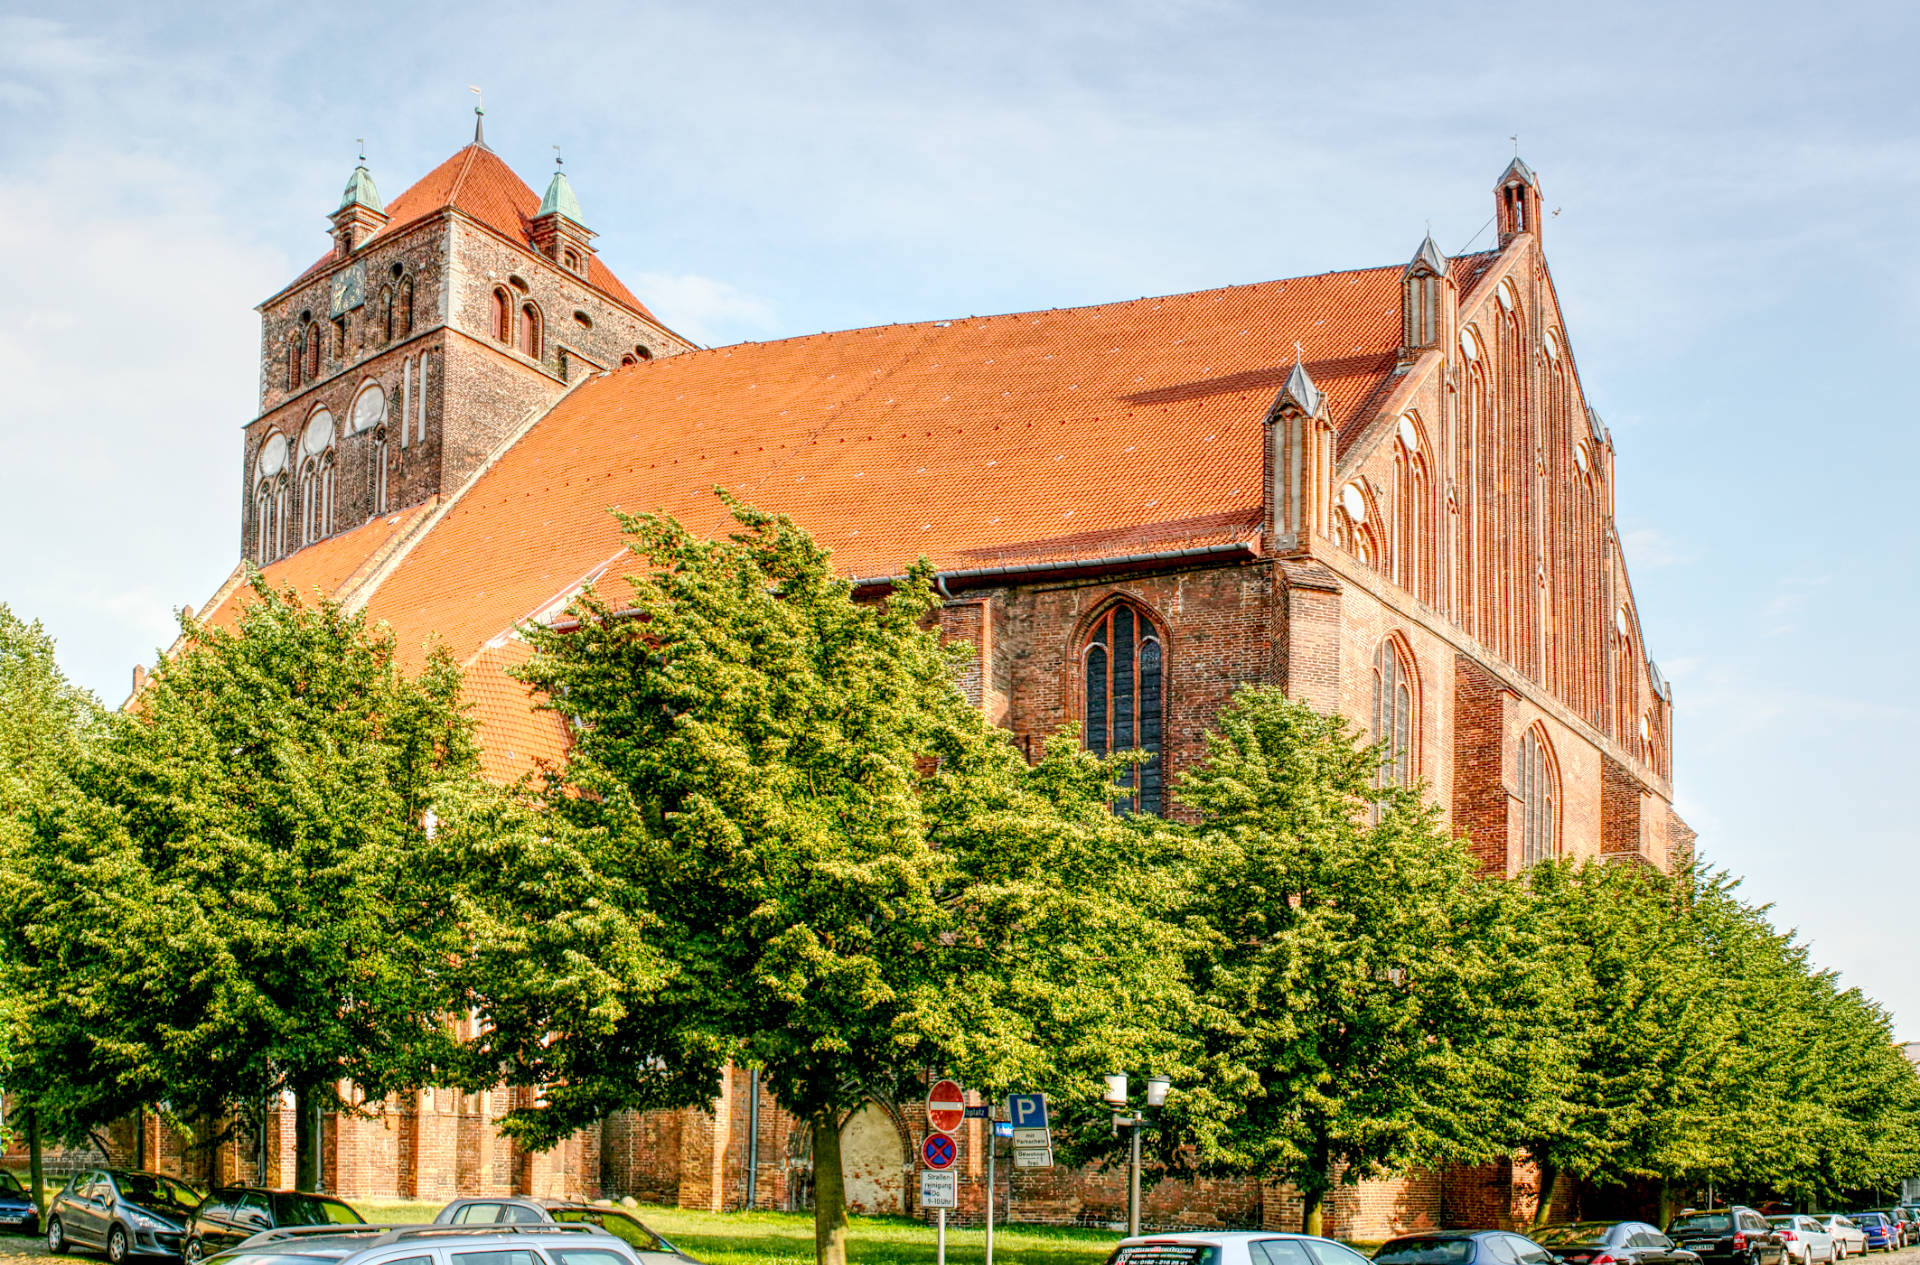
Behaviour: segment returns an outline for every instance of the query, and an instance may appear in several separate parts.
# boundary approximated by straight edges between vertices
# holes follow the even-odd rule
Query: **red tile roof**
[[[359,527],[309,545],[263,568],[264,575],[275,590],[292,588],[303,597],[318,592],[337,596],[365,575],[436,503],[430,501],[373,519]],[[200,613],[201,621],[229,629],[235,626],[239,610],[253,595],[242,568],[225,584],[209,610]]]
[[[464,666],[463,701],[480,729],[482,770],[491,781],[512,782],[524,774],[563,764],[569,739],[565,724],[556,713],[537,709],[530,689],[505,674],[510,668],[525,662],[532,652],[524,641],[511,640],[500,646],[486,648]]]
[[[1082,308],[873,328],[687,353],[620,370],[575,389],[469,485],[370,596],[370,610],[393,624],[407,648],[437,632],[462,659],[561,600],[585,579],[621,562],[621,538],[608,508],[669,511],[700,532],[723,530],[727,518],[711,491],[718,484],[760,507],[787,512],[832,550],[841,571],[863,577],[898,573],[922,554],[951,570],[1252,540],[1263,521],[1263,417],[1294,359],[1296,340],[1343,433],[1394,372],[1401,333],[1400,267],[1393,266]]]
[[[530,227],[542,199],[496,154],[483,145],[473,144],[462,148],[386,205],[388,220],[380,235],[392,233],[451,207],[511,240],[531,248]],[[652,320],[658,320],[597,256],[589,256],[589,281],[596,289]],[[333,262],[331,251],[302,274],[303,278]]]

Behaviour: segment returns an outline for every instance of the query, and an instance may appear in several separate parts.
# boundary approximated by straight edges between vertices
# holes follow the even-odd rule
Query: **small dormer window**
[[[564,267],[570,271],[577,273],[581,271],[580,257],[577,251],[571,248],[567,248],[562,251],[562,262]]]

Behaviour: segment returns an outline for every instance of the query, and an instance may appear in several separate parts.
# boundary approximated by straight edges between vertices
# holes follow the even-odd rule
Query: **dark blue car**
[[[1897,1250],[1900,1246],[1898,1227],[1884,1213],[1876,1212],[1848,1213],[1848,1218],[1865,1233],[1867,1250]]]
[[[16,1175],[0,1168],[0,1231],[14,1231],[30,1235],[38,1235],[38,1214],[32,1199]]]
[[[1499,1231],[1435,1231],[1402,1236],[1388,1241],[1373,1256],[1374,1265],[1557,1265],[1556,1258],[1537,1243],[1521,1235]]]

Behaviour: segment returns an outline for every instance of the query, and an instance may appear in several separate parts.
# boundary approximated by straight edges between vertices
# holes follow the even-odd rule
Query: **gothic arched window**
[[[305,345],[305,378],[310,381],[318,379],[320,371],[321,337],[317,323],[308,326],[303,336]]]
[[[506,289],[497,289],[493,291],[491,307],[490,332],[493,339],[503,344],[512,342],[512,301]]]
[[[397,336],[404,337],[411,334],[413,326],[413,309],[414,289],[412,279],[408,278],[400,284],[397,297],[395,321]]]
[[[541,318],[538,310],[534,304],[528,302],[522,306],[518,331],[517,348],[522,354],[537,361],[541,355]]]
[[[1374,700],[1373,739],[1383,748],[1383,759],[1378,776],[1378,785],[1412,786],[1415,775],[1414,752],[1416,737],[1417,711],[1416,687],[1411,667],[1396,639],[1391,637],[1383,640],[1376,654],[1373,669]]]
[[[291,528],[290,517],[290,499],[291,491],[287,474],[283,470],[274,482],[271,516],[272,534],[271,557],[276,558],[286,555]]]
[[[373,512],[376,516],[385,513],[388,507],[388,488],[389,470],[387,429],[383,426],[375,432],[372,448]]]
[[[1087,632],[1080,652],[1085,745],[1098,756],[1137,749],[1149,753],[1149,761],[1129,768],[1120,776],[1117,810],[1158,815],[1164,812],[1164,650],[1161,638],[1147,615],[1128,603],[1117,603],[1101,614]]]
[[[271,552],[274,537],[273,508],[274,501],[271,481],[263,480],[257,487],[255,496],[256,533],[255,559],[258,565],[264,566],[273,559]]]
[[[1535,726],[1522,736],[1518,765],[1518,791],[1522,809],[1521,862],[1523,869],[1557,856],[1557,808],[1559,799],[1557,772],[1546,737]]]

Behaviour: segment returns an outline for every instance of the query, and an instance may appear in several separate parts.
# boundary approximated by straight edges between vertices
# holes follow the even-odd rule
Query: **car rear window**
[[[1474,1244],[1470,1239],[1413,1237],[1390,1241],[1375,1254],[1373,1259],[1376,1265],[1467,1265],[1474,1257]]]
[[[1255,1240],[1249,1246],[1254,1265],[1316,1265],[1300,1241],[1284,1239]]]
[[[363,1219],[353,1209],[341,1201],[307,1194],[274,1193],[272,1198],[275,1221],[278,1226],[306,1226],[332,1224],[363,1224]]]
[[[1173,1242],[1149,1242],[1120,1246],[1108,1259],[1108,1265],[1218,1265],[1221,1255],[1216,1245]]]
[[[1536,1231],[1532,1236],[1535,1242],[1547,1246],[1586,1247],[1603,1247],[1613,1223],[1597,1222],[1593,1223],[1574,1223],[1544,1227]]]
[[[1730,1214],[1718,1213],[1714,1214],[1695,1214],[1676,1218],[1669,1227],[1668,1232],[1670,1236],[1706,1234],[1725,1234],[1733,1228]]]

